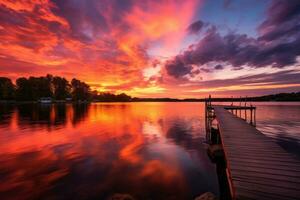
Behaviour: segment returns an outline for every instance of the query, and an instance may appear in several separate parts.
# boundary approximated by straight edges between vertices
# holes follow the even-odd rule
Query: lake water
[[[191,199],[205,192],[209,191],[218,195],[219,188],[215,165],[211,163],[206,153],[204,118],[204,103],[96,103],[89,105],[82,104],[52,105],[25,104],[16,106],[0,105],[0,199],[108,199],[116,194],[128,194],[137,199]],[[271,103],[259,103],[257,113],[257,128],[262,131],[287,150],[299,156],[300,136],[300,104],[275,105]]]
[[[263,103],[252,103],[257,106],[257,129],[261,131],[266,135],[274,140],[278,144],[287,151],[295,155],[300,160],[300,102],[279,103],[271,102],[266,103],[262,102]]]

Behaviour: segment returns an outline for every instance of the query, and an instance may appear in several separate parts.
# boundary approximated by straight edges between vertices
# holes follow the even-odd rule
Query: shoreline
[[[180,102],[205,102],[205,100],[144,100],[120,101],[54,101],[50,103],[42,103],[38,101],[10,101],[0,100],[0,104],[39,104],[43,105],[52,104],[81,104],[100,103],[127,103],[150,102],[148,103],[154,102],[152,103],[159,102]],[[299,100],[281,101],[272,100],[268,101],[258,100],[248,100],[250,101],[246,101],[247,103],[252,102],[279,102],[277,103],[284,102],[282,103],[287,102],[285,103],[292,102],[300,102]],[[212,102],[225,102],[223,103],[230,102],[238,103],[240,102],[244,103],[245,101],[231,100],[212,100]]]

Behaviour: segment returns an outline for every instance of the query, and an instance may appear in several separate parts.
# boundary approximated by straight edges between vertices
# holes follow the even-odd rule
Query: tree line
[[[48,74],[48,75],[39,77],[35,77],[31,76],[30,78],[21,77],[17,79],[15,85],[9,78],[5,77],[0,77],[0,100],[32,101],[36,101],[40,99],[40,98],[49,97],[55,100],[62,100],[71,99],[74,101],[93,101],[91,100],[100,101],[130,101],[131,97],[123,93],[118,95],[107,93],[99,93],[96,91],[91,91],[90,86],[86,83],[77,79],[73,78],[70,82],[63,77],[55,76]]]

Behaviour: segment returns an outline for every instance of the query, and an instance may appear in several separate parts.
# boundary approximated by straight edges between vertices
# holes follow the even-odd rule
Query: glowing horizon
[[[100,92],[126,93],[131,96],[142,97],[200,98],[211,94],[217,97],[241,95],[255,96],[274,93],[300,91],[300,32],[298,28],[300,19],[300,1],[282,1],[278,0],[260,1],[254,4],[250,1],[222,1],[190,0],[186,1],[170,0],[157,1],[105,0],[101,1],[49,0],[30,1],[26,0],[12,1],[0,0],[0,76],[8,77],[15,81],[17,77],[42,76],[49,74],[65,77],[69,80],[76,78],[84,81]]]

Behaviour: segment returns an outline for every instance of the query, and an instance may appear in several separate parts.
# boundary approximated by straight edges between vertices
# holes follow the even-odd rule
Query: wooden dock
[[[207,129],[211,129],[211,125],[212,121],[217,121],[218,132],[220,139],[220,146],[222,147],[226,164],[226,171],[231,197],[233,199],[244,199],[275,200],[300,199],[300,161],[287,152],[271,139],[263,134],[245,120],[239,117],[229,110],[243,109],[241,107],[219,106],[206,103],[206,121]],[[245,109],[254,109],[252,106],[250,107],[245,107]]]

